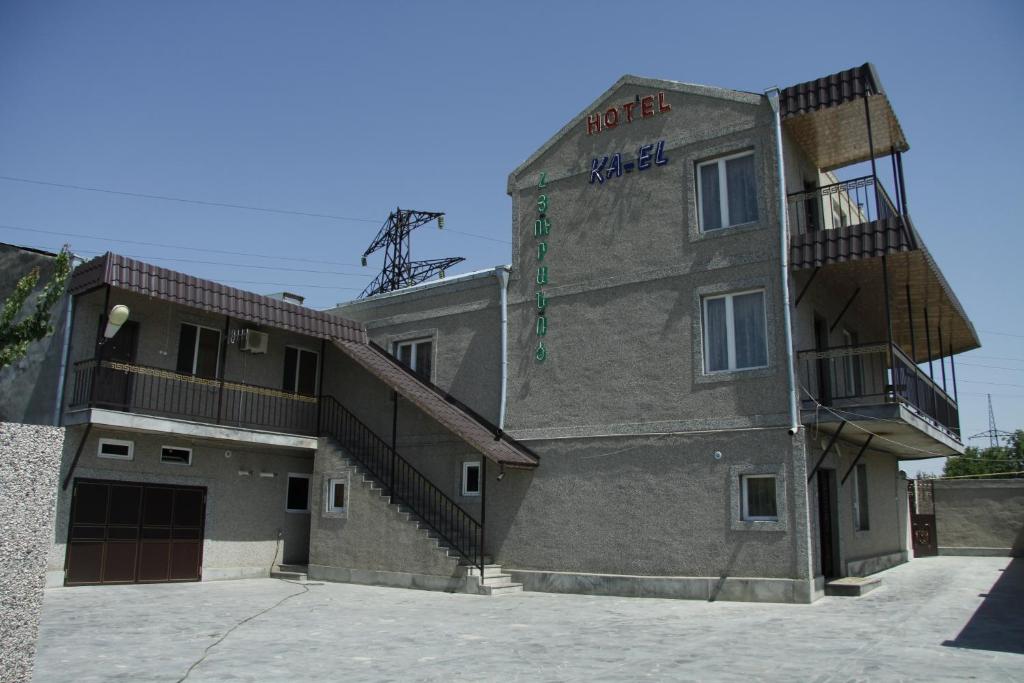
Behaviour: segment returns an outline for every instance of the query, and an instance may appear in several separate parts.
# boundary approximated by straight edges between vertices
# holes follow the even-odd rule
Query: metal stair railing
[[[324,395],[320,397],[320,435],[332,438],[353,458],[388,490],[394,501],[406,506],[444,542],[472,565],[484,572],[483,531],[481,524],[456,503],[332,396]]]

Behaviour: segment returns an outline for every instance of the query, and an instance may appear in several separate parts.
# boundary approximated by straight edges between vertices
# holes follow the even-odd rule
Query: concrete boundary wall
[[[978,480],[962,479],[958,480],[936,480],[934,486],[937,540],[939,555],[994,556],[1024,557],[1024,479]]]
[[[64,428],[2,422],[0,426],[0,680],[9,683],[31,680],[43,597],[46,559],[53,527],[57,483],[64,438]]]

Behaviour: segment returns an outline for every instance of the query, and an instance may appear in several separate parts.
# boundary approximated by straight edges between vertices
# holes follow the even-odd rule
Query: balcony
[[[317,431],[318,402],[317,397],[285,392],[275,389],[220,379],[210,379],[132,363],[90,359],[74,364],[69,410],[94,408],[152,416],[177,418],[210,424],[315,437]]]
[[[895,344],[880,342],[818,350],[801,351],[798,355],[799,379],[804,397],[804,424],[816,424],[825,433],[835,433],[843,422],[855,424],[855,428],[843,433],[844,439],[863,444],[869,434],[879,438],[873,443],[873,448],[893,452],[905,458],[928,457],[962,452],[957,400],[914,363],[910,356]],[[955,392],[955,373],[950,387]]]

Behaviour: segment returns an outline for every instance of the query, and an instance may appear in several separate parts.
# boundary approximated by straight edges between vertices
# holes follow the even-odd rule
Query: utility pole
[[[389,216],[375,238],[362,256],[362,266],[367,266],[367,256],[379,250],[384,250],[384,263],[381,273],[360,293],[360,298],[397,290],[425,281],[437,272],[443,279],[446,269],[465,260],[461,257],[416,261],[411,261],[410,234],[416,228],[436,220],[440,230],[444,225],[444,213],[396,209]]]

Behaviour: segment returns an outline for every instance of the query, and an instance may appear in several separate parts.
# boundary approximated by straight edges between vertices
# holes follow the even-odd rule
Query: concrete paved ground
[[[45,597],[35,681],[178,681],[187,675],[187,681],[418,680],[685,680],[832,680],[961,679],[1024,681],[1024,559],[941,557],[917,560],[883,573],[883,587],[861,598],[825,598],[810,606],[703,602],[526,593],[495,598],[337,584],[307,587],[269,579],[191,584],[51,589]]]

